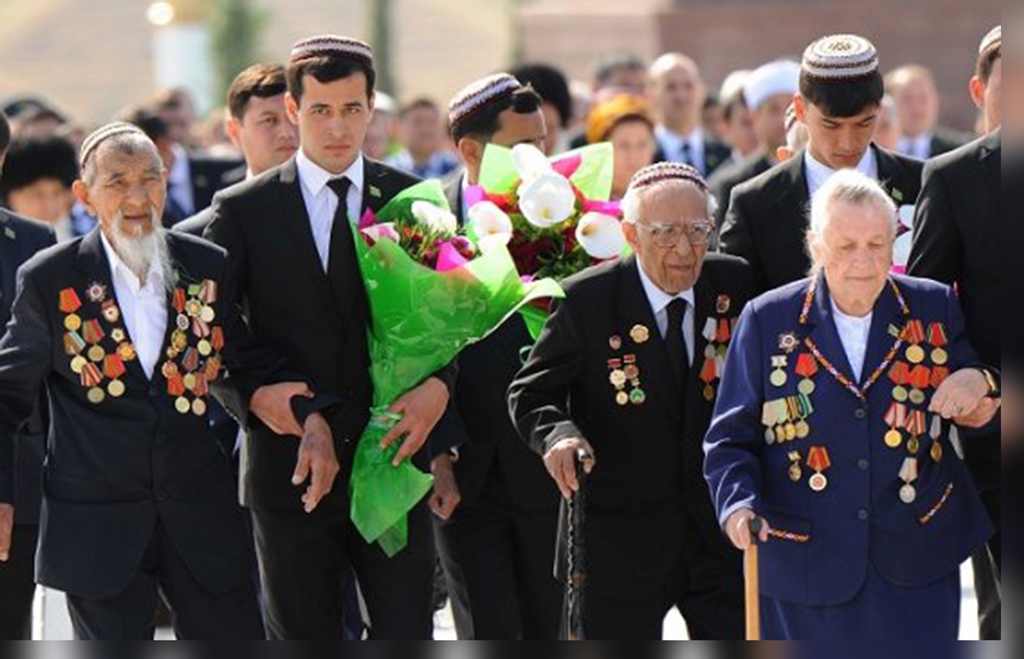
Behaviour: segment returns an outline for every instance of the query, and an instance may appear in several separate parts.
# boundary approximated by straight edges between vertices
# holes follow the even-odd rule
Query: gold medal
[[[210,355],[212,351],[212,347],[208,340],[203,339],[197,344],[197,348],[200,354],[205,357]]]
[[[171,347],[178,352],[182,351],[187,347],[188,341],[187,336],[184,331],[176,330],[172,333],[171,342]]]
[[[925,357],[925,350],[919,345],[915,344],[907,348],[906,352],[906,356],[909,361],[914,364],[919,364],[923,362]]]
[[[804,420],[800,420],[796,425],[796,437],[799,439],[805,439],[809,437],[810,433],[810,429],[809,424]]]
[[[196,377],[194,373],[186,373],[183,378],[183,383],[186,389],[190,390],[194,389],[196,382]]]
[[[898,402],[903,403],[907,402],[909,397],[908,392],[906,388],[902,386],[895,386],[892,392],[892,396],[894,400]]]
[[[931,356],[932,362],[937,365],[945,365],[948,361],[948,354],[946,350],[942,348],[937,347],[932,351]]]
[[[197,299],[192,299],[187,302],[185,309],[185,313],[190,317],[197,317],[201,314],[203,307],[201,302]]]
[[[191,409],[191,405],[188,400],[188,399],[183,396],[176,398],[174,405],[176,410],[181,414],[187,414]]]
[[[926,401],[926,397],[923,391],[919,389],[912,389],[909,394],[909,399],[912,404],[917,405],[922,405]]]
[[[812,379],[807,378],[802,380],[798,385],[798,392],[806,396],[809,396],[813,394],[816,389],[816,385]]]
[[[785,425],[785,434],[787,442],[791,442],[797,438],[797,432],[795,423],[790,422]]]
[[[637,324],[630,330],[630,336],[633,341],[638,344],[645,344],[650,338],[650,333],[647,327],[643,325]]]
[[[105,394],[103,390],[99,387],[94,387],[89,389],[87,393],[87,397],[90,402],[94,404],[98,404],[102,402],[105,398]]]
[[[107,387],[107,391],[109,395],[115,398],[121,397],[125,392],[125,386],[123,382],[119,380],[114,380],[109,383]]]
[[[99,362],[103,360],[106,355],[105,351],[100,345],[95,345],[90,347],[87,353],[90,360],[94,362]]]
[[[123,343],[118,346],[117,352],[122,361],[128,362],[133,361],[136,357],[136,352],[134,346],[129,343]]]
[[[70,367],[72,371],[76,374],[80,374],[87,363],[88,363],[85,357],[78,355],[71,360]]]
[[[941,443],[937,440],[933,442],[930,452],[931,458],[936,462],[940,462],[943,457],[943,448]]]
[[[819,472],[811,476],[809,480],[809,485],[812,490],[816,492],[822,492],[827,488],[828,482],[827,477],[823,474]]]
[[[201,311],[199,315],[200,319],[207,323],[212,323],[216,316],[215,310],[209,306],[204,306]]]
[[[919,438],[915,437],[911,437],[907,443],[907,449],[909,454],[913,455],[917,455],[920,450],[920,442]]]
[[[630,401],[630,397],[627,393],[623,391],[619,391],[616,395],[615,401],[619,406],[623,406],[627,405]]]
[[[76,331],[80,329],[82,325],[81,317],[73,313],[66,316],[64,320],[64,325],[67,330],[72,331]]]
[[[609,380],[612,385],[618,389],[624,387],[628,379],[624,371],[620,369],[615,369],[610,373]]]
[[[884,442],[890,448],[895,449],[900,447],[904,441],[901,433],[898,429],[892,429],[885,434]]]
[[[770,377],[770,381],[772,385],[778,388],[784,387],[788,379],[787,373],[783,370],[780,369],[773,371]]]
[[[196,398],[193,402],[191,407],[192,413],[196,416],[203,416],[206,412],[207,406],[205,402],[202,398]]]
[[[799,462],[793,462],[789,468],[789,477],[792,482],[797,483],[802,479],[802,470]]]
[[[715,390],[713,386],[708,384],[704,387],[703,392],[704,398],[709,402],[713,402],[715,398]]]

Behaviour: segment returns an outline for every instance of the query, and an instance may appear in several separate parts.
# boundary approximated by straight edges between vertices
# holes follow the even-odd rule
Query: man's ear
[[[624,221],[621,224],[622,230],[627,243],[635,254],[639,252],[638,235],[636,223]]]
[[[241,123],[230,114],[230,112],[226,112],[225,123],[225,132],[232,144],[237,148],[241,149],[240,139]]]
[[[285,97],[286,114],[290,122],[294,125],[298,126],[299,105],[295,98],[294,98],[290,92],[286,92]]]
[[[806,124],[806,102],[801,93],[797,93],[794,98],[794,107],[797,119],[802,123]]]
[[[982,109],[984,100],[985,87],[984,85],[978,76],[973,76],[969,84],[969,92],[972,100],[978,109]]]
[[[467,163],[479,164],[482,160],[485,147],[478,141],[469,137],[462,137],[457,144],[457,149],[463,162]]]
[[[85,184],[83,180],[79,179],[72,184],[72,192],[78,202],[80,202],[93,217],[97,217],[98,215],[95,208],[90,201],[88,188]]]

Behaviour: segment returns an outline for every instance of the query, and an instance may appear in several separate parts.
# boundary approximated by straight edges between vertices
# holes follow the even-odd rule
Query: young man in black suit
[[[416,180],[361,155],[361,148],[373,109],[375,76],[372,51],[364,42],[326,35],[297,42],[287,67],[289,119],[299,127],[300,152],[285,164],[218,195],[206,237],[229,250],[231,270],[240,283],[235,301],[245,305],[255,337],[288,357],[299,371],[310,377],[318,394],[333,395],[338,403],[326,412],[336,441],[312,458],[316,466],[340,474],[325,501],[311,515],[300,491],[289,483],[296,458],[296,443],[257,423],[249,428],[243,450],[241,477],[242,503],[252,510],[270,637],[280,639],[340,639],[342,632],[342,602],[347,578],[353,566],[368,609],[373,639],[429,639],[432,635],[432,588],[435,560],[429,510],[425,501],[410,513],[409,546],[390,560],[378,546],[365,543],[349,520],[348,486],[355,445],[368,421],[372,398],[367,339],[368,305],[349,225],[369,209],[377,210]],[[405,416],[384,440],[390,443],[404,437],[398,458],[426,458],[419,450],[445,410],[454,381],[454,369],[447,369],[421,383],[409,382],[411,390],[391,409]]]
[[[0,640],[31,640],[32,609],[35,590],[34,561],[39,529],[40,488],[46,426],[45,399],[41,397],[30,419],[15,433],[13,446],[15,483],[13,505],[15,514],[0,503],[0,534],[13,533],[11,545],[6,549],[0,546]],[[55,244],[55,235],[52,229],[40,223],[20,217],[0,208],[0,298],[0,327],[7,327],[16,291],[16,275],[18,268],[37,252]],[[10,130],[6,117],[0,112],[0,177],[2,173],[5,153],[10,139]]]
[[[908,270],[910,275],[932,279],[956,286],[964,310],[968,334],[981,359],[997,368],[1001,365],[1003,314],[1006,297],[1002,292],[1001,240],[1005,240],[1001,227],[1001,129],[992,134],[931,161],[925,166],[924,183],[917,209],[913,244]],[[964,444],[966,458],[987,509],[998,529],[1001,517],[1001,477],[1002,467],[999,424],[979,437],[973,437]],[[1000,579],[1002,535],[998,533],[989,541],[988,549],[974,558],[982,640],[999,640],[1001,633]]]
[[[465,640],[556,640],[561,594],[552,574],[558,506],[557,493],[537,456],[524,447],[507,413],[507,388],[522,364],[521,351],[532,342],[523,320],[515,315],[484,340],[465,349],[459,356],[459,378],[452,403],[466,435],[453,466],[461,503],[453,511],[443,498],[435,507],[437,546],[444,566],[458,637]],[[464,174],[450,181],[445,191],[461,223],[466,223],[462,194],[466,185],[476,185],[487,143],[510,148],[522,143],[542,147],[547,129],[540,96],[516,78],[503,72],[477,81],[457,93],[449,106],[449,125],[465,167]]]
[[[661,638],[663,619],[671,607],[679,606],[694,640],[738,640],[743,638],[743,604],[740,554],[728,546],[719,528],[703,476],[703,438],[709,426],[732,323],[751,295],[749,268],[738,258],[706,253],[714,229],[713,198],[699,172],[686,165],[665,162],[642,170],[634,177],[624,203],[626,238],[637,255],[592,268],[565,281],[566,297],[553,312],[529,358],[510,388],[510,410],[523,439],[539,454],[565,499],[580,487],[575,472],[578,451],[585,451],[587,473],[584,543],[587,565],[583,623],[587,640],[655,640]]]
[[[898,205],[913,205],[919,193],[922,163],[887,151],[872,144],[884,91],[876,49],[867,39],[852,35],[838,35],[817,40],[805,51],[800,78],[800,91],[795,101],[798,120],[808,129],[809,142],[805,153],[733,189],[720,240],[721,251],[744,258],[751,265],[757,290],[763,292],[806,277],[811,265],[804,246],[810,201],[815,193],[836,170],[855,168],[881,182]]]
[[[22,267],[11,322],[0,346],[0,502],[3,516],[10,516],[13,490],[12,435],[30,413],[44,384],[50,403],[50,425],[44,471],[44,492],[36,573],[40,584],[65,592],[77,639],[143,640],[154,636],[156,603],[161,595],[174,611],[178,638],[258,640],[264,638],[252,573],[252,543],[236,501],[228,457],[217,444],[205,418],[211,389],[243,419],[252,399],[275,400],[284,408],[292,395],[308,391],[308,382],[267,386],[284,372],[284,362],[252,343],[231,299],[227,255],[208,243],[159,228],[165,197],[165,173],[155,145],[136,127],[122,123],[104,126],[84,141],[81,156],[82,179],[74,183],[75,195],[101,223],[88,236],[39,253]],[[330,443],[330,430],[320,413],[310,413],[302,428],[290,413],[285,420],[305,444]],[[314,506],[322,495],[324,477],[315,473],[309,496]],[[0,524],[0,555],[6,555],[11,538],[7,524]],[[230,385],[221,376],[222,367],[231,371]]]

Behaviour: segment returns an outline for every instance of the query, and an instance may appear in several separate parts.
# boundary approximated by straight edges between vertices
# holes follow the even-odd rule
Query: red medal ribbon
[[[831,464],[829,454],[826,447],[816,446],[810,448],[808,456],[807,465],[813,470],[819,473],[823,472],[830,468]]]
[[[910,374],[910,369],[908,364],[904,362],[896,362],[893,366],[889,373],[889,377],[896,385],[901,386],[909,382]]]
[[[182,365],[186,372],[193,372],[198,368],[200,356],[196,349],[191,347],[187,349],[182,361]]]
[[[700,379],[707,384],[709,384],[718,378],[717,365],[715,359],[706,359],[700,374]]]
[[[221,326],[214,326],[211,331],[211,345],[215,351],[221,351],[225,344],[224,334]],[[635,363],[635,359],[631,362],[627,360],[626,363]]]
[[[126,372],[126,368],[121,358],[117,354],[105,356],[104,363],[104,367],[103,371],[106,376],[112,379],[117,379]]]
[[[936,366],[932,368],[931,375],[931,386],[936,389],[949,377],[950,373],[949,368],[941,366]]]
[[[75,313],[81,306],[81,302],[76,292],[73,288],[67,288],[59,292],[59,310],[66,314]]]
[[[728,319],[720,319],[716,336],[716,341],[719,343],[727,343],[731,337],[731,331]]]
[[[926,429],[925,424],[926,426],[925,412],[922,410],[914,410],[908,417],[906,425],[906,430],[910,433],[912,437],[919,437],[923,435]]]
[[[908,322],[905,331],[905,339],[912,344],[920,344],[925,338],[924,324],[919,320],[912,320]]]
[[[798,357],[795,373],[805,378],[811,378],[818,372],[818,365],[813,355],[809,353],[801,353]]]
[[[929,325],[928,332],[928,342],[935,347],[943,347],[948,341],[945,329],[942,323],[934,322]]]
[[[185,312],[186,302],[186,292],[180,288],[176,288],[174,292],[173,301],[173,307],[179,314]]]
[[[895,429],[903,426],[906,422],[907,409],[905,405],[900,403],[893,402],[885,416],[884,421],[889,427]]]
[[[199,298],[207,305],[212,305],[216,302],[217,294],[217,285],[215,281],[211,280],[204,280],[200,288]]]
[[[175,398],[181,396],[186,392],[186,388],[184,384],[183,376],[177,373],[168,379],[167,389],[170,396]]]
[[[200,397],[206,396],[209,392],[208,382],[205,375],[201,372],[195,374],[195,383],[192,390],[195,396]]]
[[[911,371],[909,380],[911,385],[915,388],[923,391],[928,388],[931,381],[931,372],[929,368],[923,365],[918,365]]]
[[[90,320],[85,323],[83,330],[83,336],[86,342],[92,345],[97,344],[104,339],[105,334],[98,320]]]
[[[96,386],[102,382],[103,378],[102,374],[97,366],[93,363],[88,363],[83,366],[80,376],[80,380],[83,387],[91,388]]]
[[[217,379],[221,365],[221,361],[219,357],[211,357],[206,361],[205,368],[205,376],[208,382],[214,381]]]

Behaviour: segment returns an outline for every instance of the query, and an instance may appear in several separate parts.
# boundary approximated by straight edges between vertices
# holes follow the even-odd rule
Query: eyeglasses
[[[698,221],[684,224],[674,223],[657,223],[637,222],[636,225],[643,228],[650,233],[655,244],[660,248],[669,249],[675,247],[683,236],[686,236],[691,246],[702,246],[707,244],[715,231],[715,225],[708,221]]]

